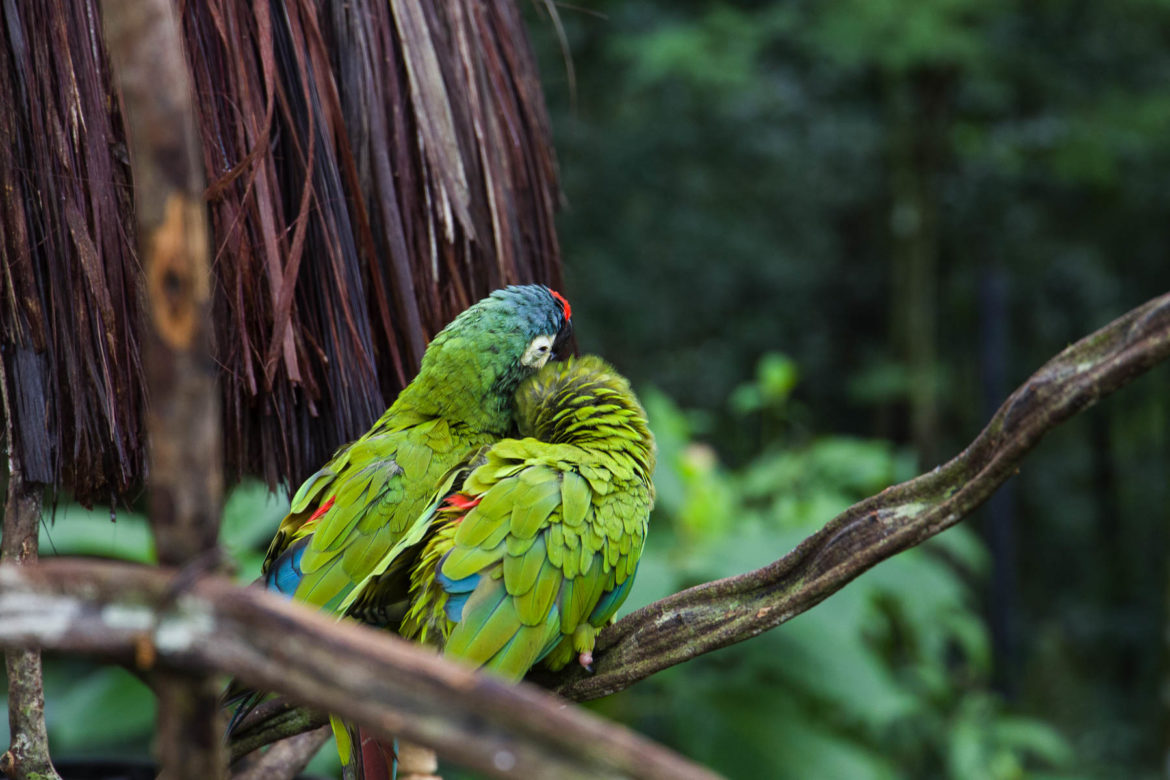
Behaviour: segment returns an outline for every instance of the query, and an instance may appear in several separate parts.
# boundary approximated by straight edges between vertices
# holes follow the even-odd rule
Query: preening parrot
[[[540,284],[499,289],[463,312],[441,331],[428,346],[418,374],[365,436],[339,449],[330,461],[299,487],[269,549],[261,570],[268,587],[329,611],[337,611],[350,592],[369,575],[424,510],[440,479],[472,450],[506,436],[513,428],[513,396],[519,383],[542,367],[570,335],[570,307],[563,297]]]
[[[300,487],[269,548],[262,569],[265,586],[340,616],[343,602],[392,553],[432,499],[439,480],[471,453],[508,435],[514,429],[513,400],[517,385],[543,367],[571,334],[571,307],[561,295],[540,284],[499,289],[455,317],[428,345],[418,374],[365,436],[340,448],[329,462]],[[227,694],[228,702],[243,700],[232,719],[231,730],[260,697],[232,687]]]
[[[380,573],[354,591],[344,609],[359,619],[396,628],[402,636],[440,647],[444,653],[517,680],[539,661],[556,670],[575,658],[589,669],[596,632],[610,621],[631,590],[654,499],[655,446],[644,412],[627,381],[600,358],[591,356],[547,365],[516,392],[516,422],[520,438],[503,439],[480,449],[446,476],[433,504],[403,537],[411,547],[376,567]]]

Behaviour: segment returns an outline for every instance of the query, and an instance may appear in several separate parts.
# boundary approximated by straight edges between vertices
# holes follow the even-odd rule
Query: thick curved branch
[[[229,757],[232,764],[260,748],[329,724],[327,713],[293,705],[282,697],[273,697],[262,702],[237,725],[231,736]]]
[[[31,567],[0,566],[0,645],[95,654],[128,664],[201,674],[224,671],[257,688],[284,692],[294,701],[353,720],[381,739],[403,738],[435,748],[442,756],[497,777],[560,778],[616,777],[706,779],[715,775],[622,727],[615,726],[529,685],[513,685],[459,666],[419,646],[351,622],[341,622],[260,589],[237,587],[218,577],[207,577],[176,593],[174,571],[98,561],[56,559]]]
[[[613,693],[668,667],[767,631],[812,607],[879,562],[949,528],[976,509],[1015,472],[1022,458],[1054,427],[1123,386],[1170,355],[1170,293],[1150,301],[1060,352],[1009,397],[978,437],[954,459],[928,473],[888,489],[849,508],[784,557],[756,571],[687,589],[632,613],[603,632],[594,654],[597,673],[588,676],[573,668],[562,676],[541,675],[537,680],[573,700],[587,700]]]

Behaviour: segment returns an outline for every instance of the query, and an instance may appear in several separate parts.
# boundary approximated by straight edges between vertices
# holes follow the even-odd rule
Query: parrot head
[[[550,366],[522,384],[515,395],[515,417],[520,435],[551,443],[570,443],[598,450],[624,451],[633,459],[644,478],[649,479],[655,464],[655,446],[653,434],[649,430],[646,414],[626,379],[600,357],[587,355]]]
[[[497,341],[500,355],[505,356],[504,364],[511,360],[512,365],[505,367],[504,375],[515,381],[507,389],[509,395],[523,379],[540,369],[551,359],[561,358],[572,333],[571,308],[567,300],[557,292],[542,285],[510,286],[496,291],[461,315],[451,326],[457,326],[458,320],[466,316],[476,321],[474,327],[487,330]]]
[[[435,337],[425,352],[419,376],[408,390],[415,404],[447,417],[459,417],[492,430],[506,430],[511,418],[511,397],[520,383],[566,350],[572,332],[570,304],[560,294],[542,285],[521,285],[497,290],[462,312]]]

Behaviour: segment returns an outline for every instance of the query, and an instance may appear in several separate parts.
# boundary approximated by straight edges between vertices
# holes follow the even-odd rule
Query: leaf
[[[985,576],[989,571],[991,560],[990,554],[986,546],[977,534],[969,526],[959,525],[933,537],[923,546],[927,549],[937,549],[942,551],[944,555],[956,561],[967,573],[977,576]]]
[[[996,720],[994,731],[997,738],[1003,745],[1011,749],[1027,753],[1056,767],[1069,766],[1075,759],[1076,755],[1070,743],[1061,733],[1051,726],[1037,719],[1010,715],[1002,715]]]
[[[282,491],[277,493],[272,492],[263,483],[256,480],[248,480],[235,487],[229,494],[223,512],[220,540],[229,551],[237,556],[250,549],[265,546],[274,533],[281,520],[289,511],[288,495]]]
[[[155,563],[156,559],[151,532],[144,516],[126,512],[119,513],[116,520],[111,523],[109,511],[89,510],[76,505],[65,505],[54,513],[47,512],[41,524],[39,535],[39,545],[42,555],[84,555],[111,558],[141,563]]]
[[[108,750],[117,745],[143,741],[153,730],[156,708],[154,696],[147,686],[127,671],[118,667],[104,667],[91,672],[78,680],[74,676],[62,691],[55,688],[47,693],[50,703],[45,709],[50,742],[55,753],[67,753],[88,750]]]

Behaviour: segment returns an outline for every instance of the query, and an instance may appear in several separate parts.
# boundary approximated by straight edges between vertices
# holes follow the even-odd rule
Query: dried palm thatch
[[[385,0],[178,0],[196,93],[215,249],[217,358],[223,373],[225,457],[231,477],[257,473],[271,483],[300,479],[340,443],[362,433],[416,369],[427,339],[458,311],[496,286],[524,280],[560,284],[559,253],[553,223],[557,192],[549,129],[532,55],[519,14],[512,2]],[[97,0],[5,0],[0,6],[4,43],[0,48],[0,251],[3,257],[0,339],[18,452],[27,479],[69,490],[83,503],[125,500],[143,483],[144,453],[139,340],[141,281],[132,230],[132,190],[121,120],[99,31]]]

